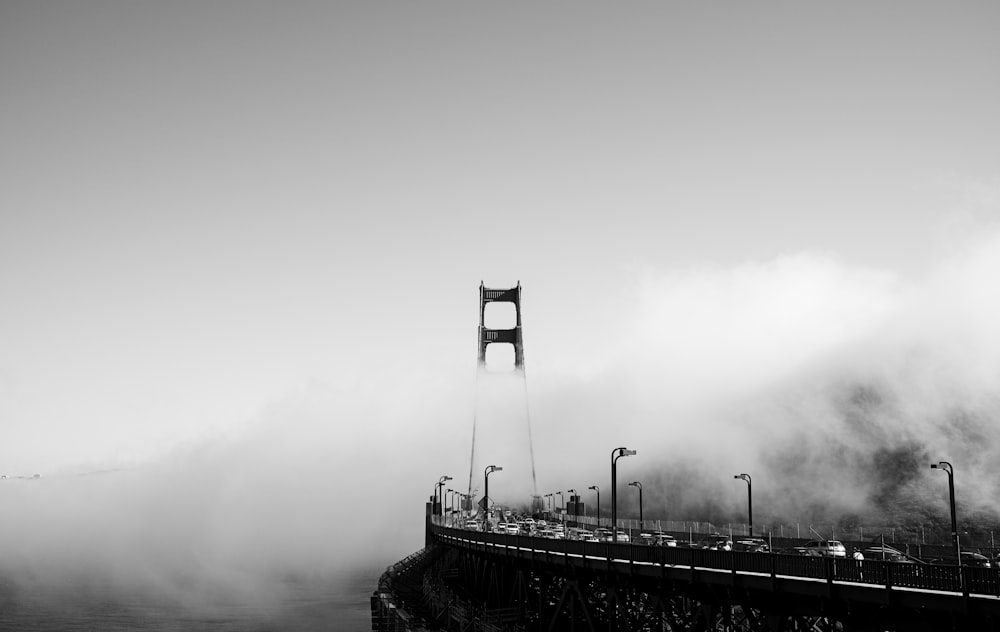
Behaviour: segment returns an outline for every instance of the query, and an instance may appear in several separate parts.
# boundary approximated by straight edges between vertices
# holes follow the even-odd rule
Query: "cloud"
[[[801,253],[735,266],[645,272],[637,277],[632,298],[622,306],[619,350],[600,374],[583,377],[543,376],[544,385],[533,385],[538,453],[543,455],[540,477],[552,488],[607,482],[609,453],[618,444],[639,449],[639,455],[627,465],[629,475],[658,481],[645,487],[646,516],[658,511],[697,520],[740,517],[743,492],[732,483],[734,472],[753,472],[757,511],[773,520],[837,519],[850,513],[875,521],[891,517],[936,515],[943,487],[926,466],[933,460],[953,460],[961,483],[958,502],[969,513],[999,517],[989,500],[998,493],[988,466],[1000,450],[996,419],[1000,414],[1000,339],[995,324],[1000,318],[1000,295],[994,283],[1000,268],[1000,232],[992,231],[966,243],[966,248],[936,262],[921,280],[904,280],[884,270],[853,267],[828,254]],[[570,445],[576,458],[549,466],[546,456],[565,453]],[[626,507],[636,501],[625,494]]]

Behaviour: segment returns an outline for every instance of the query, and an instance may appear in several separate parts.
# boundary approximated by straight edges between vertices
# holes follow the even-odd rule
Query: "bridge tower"
[[[524,358],[521,315],[521,287],[519,281],[516,287],[507,289],[486,288],[481,280],[479,291],[480,297],[479,346],[478,364],[481,369],[486,367],[486,348],[493,343],[505,343],[512,344],[514,348],[514,362],[515,370],[524,371]],[[485,327],[485,313],[487,305],[496,302],[513,303],[516,317],[516,327],[509,329],[494,329]]]
[[[481,281],[479,288],[479,318],[477,348],[476,406],[473,422],[472,443],[469,477],[469,496],[480,500],[485,494],[484,470],[492,464],[504,468],[490,483],[490,507],[500,504],[520,510],[539,511],[541,503],[538,498],[525,373],[520,281],[514,288],[489,288]],[[496,357],[487,358],[489,345],[510,345],[513,349],[513,370],[488,366]],[[513,305],[513,318],[506,312],[501,323],[487,314],[488,306],[499,303]]]

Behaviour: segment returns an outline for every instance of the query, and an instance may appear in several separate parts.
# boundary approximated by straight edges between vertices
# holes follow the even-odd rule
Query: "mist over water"
[[[405,480],[393,436],[416,450],[406,461],[419,462],[421,440],[407,437],[405,427],[390,432],[384,415],[391,406],[371,400],[358,387],[350,404],[343,389],[316,387],[276,404],[242,431],[186,445],[142,466],[79,474],[54,474],[35,479],[6,479],[0,485],[4,517],[0,527],[0,629],[66,630],[96,624],[101,629],[135,629],[140,622],[147,630],[368,629],[368,599],[385,567],[422,546],[424,487]]]

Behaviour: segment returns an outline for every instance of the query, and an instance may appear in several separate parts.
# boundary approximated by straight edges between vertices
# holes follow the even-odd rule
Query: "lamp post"
[[[639,492],[639,499],[640,529],[641,533],[643,526],[643,514],[642,491],[642,486],[641,482],[637,481],[632,482],[627,485],[637,487]]]
[[[485,468],[484,475],[484,510],[485,514],[484,527],[484,531],[490,531],[489,512],[488,479],[489,475],[490,474],[496,471],[502,471],[502,468],[495,465],[490,465]]]
[[[738,475],[734,475],[734,479],[741,479],[747,482],[748,490],[748,524],[749,534],[752,538],[753,534],[752,507],[752,489],[751,476],[745,472]]]
[[[931,469],[943,469],[948,475],[949,491],[951,522],[951,529],[956,555],[958,566],[962,565],[959,537],[957,526],[955,497],[953,477],[954,471],[953,466],[948,462],[942,461],[938,463],[929,465]]]
[[[578,496],[576,501],[574,503],[574,519],[576,523],[577,527],[579,527],[579,507]],[[574,495],[578,495],[575,489],[568,489],[567,493],[571,494],[571,502]]]
[[[598,485],[589,486],[588,489],[595,490],[597,494],[597,527],[600,527],[600,491]]]
[[[450,488],[446,488],[444,495],[444,501],[442,509],[448,519],[451,517],[452,511],[453,498],[454,490]],[[449,498],[449,494],[453,495]],[[445,510],[445,506],[447,509]]]
[[[445,482],[452,479],[452,477],[446,475],[440,477],[438,482],[435,485],[435,500],[439,514],[439,515],[443,515],[443,495],[440,491],[441,487],[445,484]]]
[[[611,526],[612,532],[612,542],[617,543],[617,494],[616,490],[617,484],[617,478],[616,463],[618,459],[624,456],[628,456],[637,454],[636,450],[630,450],[624,447],[620,447],[612,451],[611,471],[612,477],[612,522]]]

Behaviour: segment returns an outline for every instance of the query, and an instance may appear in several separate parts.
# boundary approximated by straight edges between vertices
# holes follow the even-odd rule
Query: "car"
[[[617,542],[622,543],[626,543],[630,542],[630,537],[627,531],[616,530]],[[605,530],[604,539],[607,542],[612,542],[614,539],[611,530]]]
[[[656,532],[654,533],[641,533],[639,537],[639,541],[644,544],[655,546],[677,547],[677,542],[675,537],[661,532]]]
[[[652,544],[656,546],[677,547],[678,545],[676,538],[668,534],[658,533],[654,535]]]
[[[973,552],[961,551],[961,565],[971,567],[992,568],[992,564],[986,556]],[[944,565],[957,565],[955,556],[944,556],[946,557],[934,558],[927,561],[930,563]]]
[[[465,529],[475,531],[480,531],[481,529],[480,525],[478,521],[474,519],[467,519],[465,522]]]
[[[520,535],[520,527],[515,523],[506,523],[504,526],[504,532],[510,535]]]
[[[717,533],[708,536],[699,541],[695,548],[698,548],[712,550],[718,550],[731,551],[733,545],[732,540],[727,537]]]
[[[887,545],[875,545],[864,549],[862,552],[864,559],[869,560],[889,561],[900,563],[924,563],[923,561],[908,555],[894,548]]]
[[[981,554],[973,552],[961,552],[962,565],[986,568],[991,568],[992,566],[990,559]]]
[[[733,545],[733,551],[754,552],[758,552],[765,553],[770,552],[770,548],[766,541],[761,538],[742,538],[735,541]]]
[[[801,555],[827,557],[836,557],[847,558],[847,553],[846,548],[841,541],[834,540],[816,540],[808,542],[802,546],[793,548],[793,552]]]

